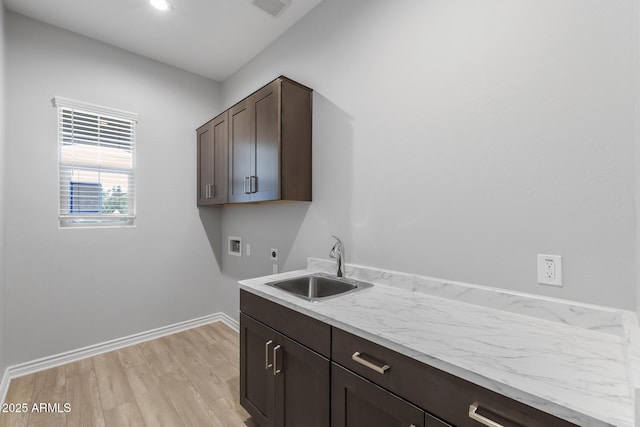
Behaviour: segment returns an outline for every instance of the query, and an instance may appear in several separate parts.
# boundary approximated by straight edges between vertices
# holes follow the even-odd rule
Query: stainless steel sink
[[[266,285],[282,290],[296,296],[312,302],[321,301],[374,286],[370,283],[364,282],[346,278],[341,278],[319,273],[266,283]]]

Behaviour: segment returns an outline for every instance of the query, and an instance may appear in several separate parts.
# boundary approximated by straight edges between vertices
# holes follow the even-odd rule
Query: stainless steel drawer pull
[[[281,372],[282,371],[278,368],[277,357],[278,351],[281,347],[282,346],[278,345],[274,347],[273,352],[273,375],[275,376]]]
[[[269,363],[269,349],[270,345],[274,342],[271,340],[270,340],[265,343],[265,369],[268,370],[272,365],[273,364]]]
[[[247,175],[244,179],[243,187],[245,195],[246,194],[250,194],[251,191],[247,191],[247,181],[250,181],[250,177],[248,176]],[[249,186],[250,188],[250,185]]]
[[[384,364],[383,366],[379,366],[361,357],[361,353],[359,352],[355,352],[352,356],[352,360],[365,366],[381,374],[383,374],[390,369],[390,365]]]
[[[477,414],[478,406],[477,404],[471,404],[469,407],[469,418],[470,418],[486,426],[491,427],[505,427],[501,424],[487,418],[479,414]]]

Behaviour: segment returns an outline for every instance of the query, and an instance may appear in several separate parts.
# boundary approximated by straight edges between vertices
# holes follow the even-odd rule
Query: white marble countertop
[[[328,272],[333,266],[327,261],[309,258],[308,269],[240,281],[241,288],[377,343],[479,385],[581,426],[603,426],[634,427],[634,386],[636,379],[634,366],[639,359],[629,336],[639,336],[635,313],[619,310],[509,292],[501,290],[357,266],[347,265],[347,276],[374,283],[374,287],[317,303],[312,303],[264,284],[270,281],[317,272]]]

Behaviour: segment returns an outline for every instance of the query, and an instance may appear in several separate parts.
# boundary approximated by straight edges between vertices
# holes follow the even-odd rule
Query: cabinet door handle
[[[281,345],[278,345],[274,347],[273,352],[273,375],[275,376],[281,372],[281,371],[278,367],[277,357],[278,351],[281,347]]]
[[[215,188],[214,184],[209,184],[209,198],[212,199],[215,197]]]
[[[504,427],[503,425],[487,418],[479,414],[477,414],[478,406],[477,404],[470,404],[469,409],[468,417],[488,427]]]
[[[250,179],[250,192],[252,193],[256,193],[257,191],[257,176],[251,176]]]
[[[269,363],[269,353],[270,353],[269,349],[270,345],[274,342],[271,340],[270,340],[265,343],[265,369],[268,370],[272,365],[273,364]]]
[[[244,179],[244,193],[246,194],[250,194],[250,191],[247,191],[247,181],[251,179],[249,178],[251,177],[247,176]]]
[[[353,360],[381,374],[383,374],[390,369],[390,366],[386,364],[379,366],[361,357],[361,353],[359,352],[355,352],[352,356],[352,360]]]

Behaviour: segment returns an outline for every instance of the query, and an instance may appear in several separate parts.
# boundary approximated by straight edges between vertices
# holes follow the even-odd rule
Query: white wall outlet
[[[557,286],[562,286],[562,257],[558,255],[549,255],[537,254],[538,279],[538,283],[543,284]]]
[[[250,256],[251,254],[251,246],[248,242],[245,246],[245,252],[246,256]]]
[[[242,239],[241,237],[229,236],[228,239],[228,251],[229,255],[230,255],[241,257],[242,255]]]
[[[270,254],[271,260],[276,261],[278,261],[278,249],[272,248],[270,250]]]

